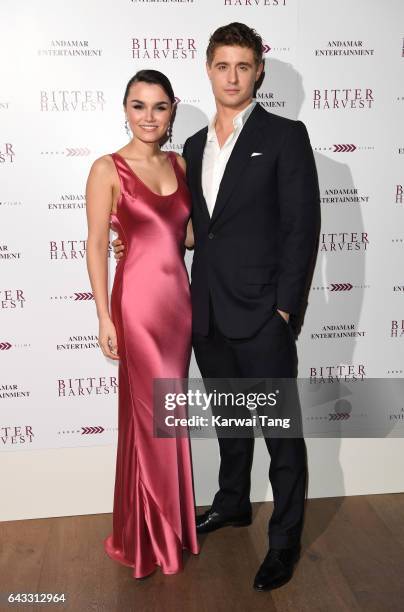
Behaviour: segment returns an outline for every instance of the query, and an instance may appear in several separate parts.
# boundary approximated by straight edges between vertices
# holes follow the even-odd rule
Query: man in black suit
[[[187,176],[193,204],[192,219],[195,242],[192,270],[193,345],[196,359],[203,378],[293,378],[297,376],[297,353],[293,324],[302,312],[309,274],[315,257],[320,223],[320,201],[315,161],[305,125],[267,112],[253,101],[254,90],[263,73],[262,38],[245,24],[233,23],[218,29],[211,36],[207,50],[207,69],[216,101],[217,113],[210,125],[186,140],[183,153],[187,163]],[[306,448],[303,437],[290,438],[265,436],[265,440],[271,459],[269,474],[274,500],[274,508],[269,524],[269,550],[254,580],[254,589],[265,590],[276,588],[289,580],[299,557],[307,478]],[[229,525],[247,525],[251,523],[250,480],[254,437],[219,437],[220,453],[219,489],[209,510],[197,519],[197,532],[204,533]]]

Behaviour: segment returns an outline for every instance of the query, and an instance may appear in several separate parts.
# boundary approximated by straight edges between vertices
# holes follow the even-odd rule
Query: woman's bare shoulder
[[[116,169],[115,164],[110,154],[106,154],[96,159],[93,163],[90,170],[89,176],[89,180],[95,180],[99,184],[109,185],[114,188],[119,185],[119,180]]]
[[[112,175],[115,167],[112,157],[108,153],[96,159],[92,164],[91,171],[98,175]]]

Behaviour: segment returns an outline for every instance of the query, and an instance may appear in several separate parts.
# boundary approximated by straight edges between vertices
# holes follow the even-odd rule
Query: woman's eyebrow
[[[144,102],[140,100],[136,99],[132,99],[131,101],[130,99],[130,103],[136,102],[137,103],[144,104]],[[163,101],[157,102],[156,101],[155,105],[168,104],[168,102],[164,100]]]

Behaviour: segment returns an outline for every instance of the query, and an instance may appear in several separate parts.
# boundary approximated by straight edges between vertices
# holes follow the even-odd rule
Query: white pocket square
[[[251,155],[251,157],[263,155],[263,153],[259,152],[253,152]]]

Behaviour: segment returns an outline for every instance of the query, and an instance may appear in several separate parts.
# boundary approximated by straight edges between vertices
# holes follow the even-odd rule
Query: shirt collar
[[[246,122],[250,115],[254,109],[257,103],[256,101],[252,101],[250,104],[233,118],[233,122],[234,130],[242,128]],[[216,132],[215,127],[216,119],[217,115],[215,114],[211,120],[208,127],[207,141],[212,141],[217,140]]]

